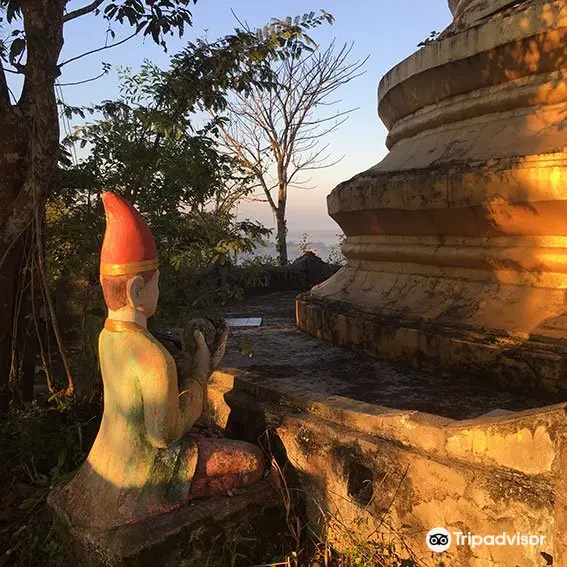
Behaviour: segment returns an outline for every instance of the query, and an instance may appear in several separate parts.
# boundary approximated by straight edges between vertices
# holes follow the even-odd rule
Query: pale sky
[[[134,39],[124,45],[95,54],[64,66],[60,82],[65,83],[77,81],[99,74],[103,61],[113,65],[111,74],[91,83],[63,88],[65,101],[73,105],[89,104],[116,97],[118,82],[115,68],[121,65],[137,68],[146,57],[163,68],[167,67],[170,56],[181,50],[185,42],[203,35],[205,29],[211,39],[230,33],[237,24],[231,10],[252,27],[262,26],[273,17],[284,18],[323,8],[334,15],[336,20],[334,26],[324,25],[312,31],[312,37],[323,47],[335,38],[338,44],[355,42],[351,57],[361,59],[369,55],[364,75],[343,87],[339,94],[342,99],[339,109],[358,108],[336,134],[329,138],[331,155],[335,158],[344,157],[339,165],[313,173],[311,183],[316,188],[309,190],[292,190],[288,203],[288,226],[290,231],[333,230],[338,227],[327,214],[325,197],[335,185],[376,164],[386,153],[384,142],[386,131],[376,113],[376,91],[379,80],[390,68],[418,49],[417,44],[428,36],[431,31],[441,31],[450,23],[451,17],[446,0],[356,0],[349,2],[334,0],[320,0],[314,3],[303,0],[289,0],[285,3],[266,0],[199,0],[192,9],[194,20],[184,37],[170,40],[168,55],[150,40]],[[104,44],[106,24],[100,17],[88,16],[69,23],[65,29],[65,43],[61,61]],[[239,216],[257,219],[272,228],[273,220],[268,203],[250,203],[239,206]],[[70,11],[89,2],[73,0],[69,4]],[[128,29],[116,26],[117,39],[127,35]]]

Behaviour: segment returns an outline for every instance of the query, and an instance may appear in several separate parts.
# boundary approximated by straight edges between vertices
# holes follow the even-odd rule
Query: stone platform
[[[466,376],[445,377],[439,371],[431,372],[402,363],[398,364],[374,358],[352,349],[339,348],[305,334],[296,328],[294,307],[295,297],[293,293],[278,293],[267,296],[260,296],[233,307],[224,314],[228,317],[264,317],[263,326],[233,330],[223,362],[223,367],[252,372],[259,384],[265,382],[275,387],[291,385],[295,388],[303,388],[319,396],[338,395],[362,402],[406,410],[414,410],[456,419],[471,419],[497,409],[514,411],[540,407],[565,399],[559,394],[549,395],[542,393],[538,395],[513,393],[492,383],[489,376],[483,385],[481,380],[474,381]],[[321,333],[325,333],[325,326],[320,324]],[[350,345],[346,337],[342,344]]]
[[[279,458],[288,461],[298,484],[293,494],[305,500],[308,519],[315,532],[341,550],[364,549],[373,544],[404,559],[407,566],[496,567],[511,565],[538,567],[567,564],[567,443],[567,404],[547,405],[550,399],[521,396],[444,377],[366,357],[310,337],[294,329],[293,297],[283,293],[251,300],[226,312],[227,316],[265,317],[261,328],[233,329],[224,367],[214,374],[208,390],[208,417],[229,435],[256,440],[268,437]],[[425,535],[431,528],[443,526],[450,531],[484,535],[519,532],[543,537],[541,546],[453,546],[444,554],[435,554],[425,546]]]
[[[384,315],[356,309],[348,302],[335,300],[322,301],[312,293],[302,294],[297,303],[297,317],[300,329],[316,337],[341,346],[349,346],[356,350],[394,362],[400,362],[444,376],[458,384],[487,384],[492,387],[515,391],[517,395],[528,392],[544,395],[551,399],[564,399],[567,394],[567,349],[563,340],[552,342],[543,338],[512,336],[508,334],[446,325],[434,324]],[[331,286],[335,283],[332,278],[322,285]],[[426,303],[428,298],[422,297],[422,301]]]

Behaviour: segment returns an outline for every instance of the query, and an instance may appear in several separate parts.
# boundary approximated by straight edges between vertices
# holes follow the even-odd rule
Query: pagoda
[[[465,374],[520,388],[537,388],[559,393],[567,390],[567,315],[567,0],[448,0],[453,19],[449,27],[383,76],[378,89],[378,113],[389,131],[386,142],[389,152],[379,164],[338,185],[327,198],[329,213],[346,235],[343,250],[347,263],[338,273],[297,300],[297,325],[309,334],[388,359],[402,361],[447,374]]]

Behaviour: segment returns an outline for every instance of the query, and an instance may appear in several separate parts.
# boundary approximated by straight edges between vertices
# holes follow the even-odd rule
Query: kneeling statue
[[[180,508],[193,500],[214,496],[238,488],[249,486],[262,478],[265,466],[261,450],[250,443],[192,435],[187,432],[202,413],[207,381],[223,355],[228,334],[226,326],[218,332],[211,351],[201,331],[193,330],[194,348],[190,349],[191,357],[177,365],[170,352],[147,331],[147,319],[155,313],[159,292],[159,275],[156,245],[150,230],[137,210],[123,198],[111,192],[102,195],[107,225],[101,252],[100,277],[108,315],[99,338],[99,355],[104,391],[104,410],[100,429],[86,461],[72,480],[58,491],[57,498],[74,524],[104,530],[133,523]]]

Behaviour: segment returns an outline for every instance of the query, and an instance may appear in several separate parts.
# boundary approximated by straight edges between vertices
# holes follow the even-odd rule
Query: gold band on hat
[[[100,274],[103,276],[115,276],[139,274],[143,272],[154,270],[158,268],[159,264],[157,259],[143,261],[119,264],[107,263],[100,262]]]

